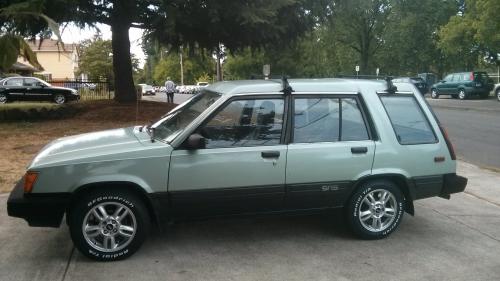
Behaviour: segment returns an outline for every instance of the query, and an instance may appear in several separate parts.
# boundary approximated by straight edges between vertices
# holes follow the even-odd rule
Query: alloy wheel
[[[396,217],[398,210],[397,202],[395,196],[390,191],[383,189],[376,189],[366,194],[363,199],[362,199],[358,209],[358,217],[362,226],[367,230],[373,232],[379,232],[384,230],[391,226]]]
[[[137,223],[134,213],[126,206],[117,202],[106,202],[98,205],[88,211],[83,221],[82,230],[84,238],[91,247],[99,251],[106,252],[114,252],[119,251],[129,245],[136,233],[137,227]]]
[[[7,102],[7,96],[5,94],[1,93],[0,96],[0,104],[3,104]]]
[[[464,90],[462,88],[459,92],[458,97],[460,100],[464,100],[466,98],[466,94]]]
[[[64,104],[66,100],[65,96],[62,94],[57,94],[54,98],[55,103],[60,104]]]

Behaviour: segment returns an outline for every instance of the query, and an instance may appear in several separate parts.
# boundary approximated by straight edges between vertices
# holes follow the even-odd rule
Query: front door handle
[[[264,151],[260,153],[263,158],[279,158],[280,154],[280,152],[278,151]]]
[[[351,152],[354,154],[363,154],[368,152],[368,148],[366,147],[351,147]]]

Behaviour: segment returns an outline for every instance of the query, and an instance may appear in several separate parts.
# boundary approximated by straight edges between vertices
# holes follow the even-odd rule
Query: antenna
[[[387,93],[391,94],[395,94],[397,90],[397,87],[393,85],[392,81],[393,77],[389,76],[388,75],[385,79],[385,80],[387,83]]]
[[[282,85],[283,89],[280,91],[282,92],[286,95],[290,95],[294,91],[290,85],[288,81],[286,76],[282,76]]]

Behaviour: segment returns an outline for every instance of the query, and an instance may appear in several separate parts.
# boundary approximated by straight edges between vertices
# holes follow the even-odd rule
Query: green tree
[[[44,1],[1,1],[0,18],[0,71],[7,71],[17,60],[19,56],[23,57],[33,66],[41,70],[44,70],[37,59],[36,55],[25,41],[24,37],[33,37],[37,35],[49,35],[52,33],[56,35],[61,44],[58,24],[44,13]]]
[[[78,53],[79,51],[79,67],[77,73],[80,74],[87,74],[90,79],[106,79],[110,82],[113,78],[113,62],[111,42],[110,40],[104,40],[98,37],[91,40],[86,40],[80,43]]]
[[[214,60],[207,51],[199,50],[194,51],[183,50],[183,64],[184,84],[195,84],[200,77],[204,77],[208,73],[214,73],[215,65]],[[166,80],[168,76],[179,85],[181,80],[180,57],[179,52],[173,51],[167,52],[163,52],[165,53],[159,61],[154,67],[153,72],[153,80],[155,84],[162,85]]]
[[[497,55],[500,51],[500,22],[498,15],[500,4],[499,0],[466,0],[463,11],[452,17],[448,23],[439,30],[439,47],[448,55],[460,58],[464,63],[463,67],[467,69],[471,69],[479,65],[484,56],[489,56],[491,62],[498,64],[500,63]]]
[[[334,7],[331,19],[332,30],[337,41],[352,49],[358,54],[359,58],[355,63],[359,63],[361,73],[368,73],[371,67],[371,61],[380,48],[383,44],[382,38],[386,29],[387,19],[391,12],[393,5],[392,0],[339,0],[334,2]]]

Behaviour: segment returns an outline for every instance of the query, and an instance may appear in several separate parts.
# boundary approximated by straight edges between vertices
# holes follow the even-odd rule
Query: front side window
[[[284,99],[247,99],[245,100],[234,100],[217,113],[206,123],[199,128],[198,132],[206,138],[206,148],[220,148],[250,146],[260,146],[275,145],[280,143],[283,125]]]
[[[38,86],[40,82],[38,80],[31,78],[25,78],[24,81],[24,86],[32,87],[33,86]]]
[[[437,141],[436,137],[429,123],[415,98],[411,96],[406,97],[404,96],[382,96],[381,100],[385,108],[390,120],[399,143],[404,145],[417,144],[436,143]]]
[[[202,92],[189,100],[180,107],[175,109],[158,121],[153,125],[155,138],[169,142],[182,131],[196,118],[207,109],[221,97],[221,94],[210,92]]]

